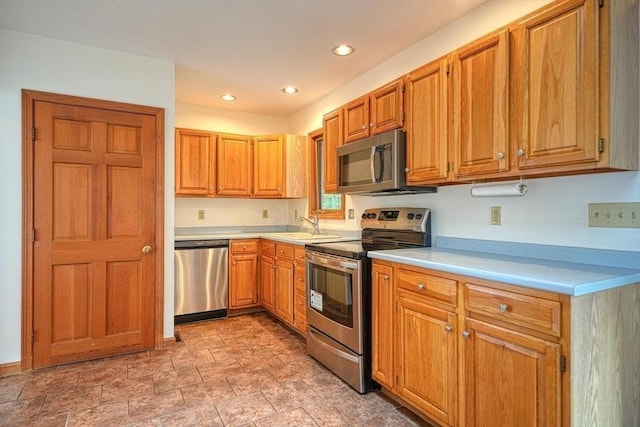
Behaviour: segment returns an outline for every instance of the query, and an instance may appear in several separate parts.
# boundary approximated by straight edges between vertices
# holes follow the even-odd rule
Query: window
[[[321,129],[309,133],[310,147],[310,163],[309,212],[319,211],[318,217],[324,219],[344,219],[344,206],[345,204],[344,195],[340,194],[330,194],[324,193],[323,187],[324,177],[324,164],[323,131]]]

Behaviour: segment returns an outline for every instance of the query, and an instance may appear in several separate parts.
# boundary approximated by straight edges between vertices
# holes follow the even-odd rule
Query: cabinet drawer
[[[457,294],[457,282],[454,280],[428,274],[420,271],[403,268],[396,269],[396,284],[398,291],[406,291],[413,295],[418,295],[427,299],[447,304],[452,306],[456,306],[457,302],[456,298]]]
[[[495,289],[470,283],[465,283],[465,309],[471,313],[476,313],[555,336],[560,338],[560,324],[561,302],[517,293],[504,290]]]
[[[280,259],[293,260],[294,258],[294,249],[293,245],[277,243],[276,246],[276,256]]]
[[[276,246],[275,242],[262,240],[261,245],[261,251],[262,255],[265,255],[274,257],[276,254]]]
[[[255,240],[234,240],[230,242],[230,251],[232,255],[237,254],[253,253],[257,253],[258,247],[258,242]]]
[[[295,289],[306,293],[306,271],[305,267],[302,267],[298,265],[295,265],[294,276],[295,285]]]
[[[297,245],[296,247],[295,245],[295,262],[299,264],[303,264],[303,266],[306,262],[305,253],[305,247],[301,245]]]

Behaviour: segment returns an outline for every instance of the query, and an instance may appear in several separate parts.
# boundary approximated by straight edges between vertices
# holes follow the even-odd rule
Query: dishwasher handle
[[[175,241],[175,250],[192,249],[197,249],[220,248],[228,248],[229,244],[229,239],[212,239],[207,240],[197,240]]]

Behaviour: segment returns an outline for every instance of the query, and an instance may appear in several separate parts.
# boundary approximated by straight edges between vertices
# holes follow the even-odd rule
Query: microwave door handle
[[[375,145],[371,147],[370,160],[370,172],[371,180],[372,184],[377,182],[375,172],[375,155],[377,147]]]

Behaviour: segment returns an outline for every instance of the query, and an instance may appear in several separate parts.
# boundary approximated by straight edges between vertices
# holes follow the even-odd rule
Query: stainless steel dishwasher
[[[176,324],[213,318],[226,317],[228,305],[228,240],[218,239],[214,240],[192,240],[175,242],[175,286],[174,323]]]

